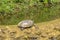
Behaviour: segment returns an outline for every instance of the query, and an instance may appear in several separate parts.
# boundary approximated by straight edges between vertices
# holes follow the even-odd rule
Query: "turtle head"
[[[26,28],[24,28],[20,26],[17,27],[22,31],[25,29]]]
[[[36,28],[34,29],[39,29],[37,25],[36,24],[32,25]]]

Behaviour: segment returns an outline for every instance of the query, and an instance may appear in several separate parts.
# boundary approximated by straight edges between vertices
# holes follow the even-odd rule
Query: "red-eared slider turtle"
[[[35,23],[31,20],[24,20],[20,22],[19,21],[18,26],[21,30],[32,27],[33,26],[37,27],[33,24]]]

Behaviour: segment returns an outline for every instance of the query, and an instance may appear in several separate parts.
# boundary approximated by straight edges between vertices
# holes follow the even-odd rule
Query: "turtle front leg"
[[[21,32],[22,31],[26,28],[20,28]]]

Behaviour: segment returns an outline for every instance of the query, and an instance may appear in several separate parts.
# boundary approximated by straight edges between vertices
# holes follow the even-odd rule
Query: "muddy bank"
[[[37,29],[33,27],[26,29],[22,31],[20,30],[21,29],[16,26],[18,25],[0,25],[0,40],[60,40],[60,19],[56,19],[58,20],[48,21],[50,22],[37,23]]]

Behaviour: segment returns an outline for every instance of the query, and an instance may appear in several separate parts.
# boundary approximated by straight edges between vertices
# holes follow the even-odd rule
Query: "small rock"
[[[34,35],[29,35],[28,38],[28,40],[37,40],[38,38],[38,36],[33,34]]]
[[[9,36],[10,34],[10,37],[15,37],[16,35],[16,31],[12,31],[14,32],[10,32]]]
[[[48,39],[52,40],[56,40],[56,38],[55,37],[51,37]]]
[[[0,40],[5,40],[5,37],[4,36],[0,36]]]
[[[60,35],[59,35],[55,38],[58,40],[60,40]]]

